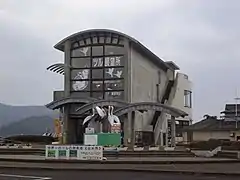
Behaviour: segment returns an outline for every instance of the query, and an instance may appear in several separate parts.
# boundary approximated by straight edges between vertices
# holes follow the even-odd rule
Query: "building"
[[[236,141],[240,140],[240,124],[239,120],[240,114],[240,104],[226,104],[225,106],[225,110],[220,113],[223,114],[219,120],[217,116],[213,116],[205,115],[205,119],[202,120],[184,129],[183,130],[183,134],[184,140],[185,142],[198,141],[206,141],[210,139],[227,139],[232,141]]]
[[[240,115],[240,104],[226,104],[225,106],[225,110],[221,112],[222,116],[225,120],[232,121],[234,121],[238,120],[239,122],[240,118],[239,119]]]
[[[112,30],[94,29],[77,33],[70,36],[57,43],[54,47],[64,53],[64,63],[59,63],[51,65],[46,69],[64,75],[64,91],[54,91],[53,101],[45,106],[51,109],[60,109],[62,116],[63,124],[63,134],[65,138],[65,143],[82,143],[83,135],[85,128],[82,124],[84,118],[92,113],[92,108],[98,106],[107,109],[108,106],[114,106],[114,114],[120,118],[124,137],[124,145],[131,146],[140,141],[144,144],[156,144],[165,145],[168,138],[168,119],[171,119],[171,144],[175,145],[175,119],[183,122],[187,121],[191,121],[192,113],[191,83],[186,75],[176,72],[180,68],[171,61],[166,62],[158,57],[143,45],[135,39],[125,34]]]

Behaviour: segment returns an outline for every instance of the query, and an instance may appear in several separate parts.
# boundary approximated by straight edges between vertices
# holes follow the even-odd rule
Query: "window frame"
[[[106,97],[106,93],[111,92],[119,92],[123,93],[120,95],[121,97],[120,99],[124,98],[124,49],[122,54],[117,53],[115,54],[107,54],[105,47],[108,46],[123,48],[124,48],[124,45],[118,44],[116,44],[106,43],[106,38],[104,42],[105,43],[89,44],[88,44],[84,46],[80,46],[80,45],[73,48],[71,48],[71,64],[74,59],[79,59],[77,60],[81,61],[81,59],[90,59],[90,63],[88,63],[89,67],[75,67],[71,66],[70,69],[71,74],[70,81],[71,86],[70,90],[71,94],[73,92],[90,92],[90,97],[93,97],[93,93],[95,92],[97,93],[101,92],[103,95],[103,99],[107,98]],[[115,81],[113,80],[118,80],[122,81],[122,87],[114,90],[107,90],[105,87],[105,81]],[[73,90],[72,86],[74,82],[75,81],[88,81],[89,85],[88,89],[86,90],[81,90],[77,91]],[[87,79],[75,79],[72,75],[74,70],[78,70],[80,71],[82,70],[85,69],[89,70],[89,74]],[[114,76],[113,78],[107,77],[106,72],[108,68],[120,69],[118,68],[122,69],[123,75],[119,78]],[[90,48],[90,52],[89,56],[72,56],[72,51],[78,49],[85,48],[83,47],[88,47]],[[94,55],[93,52],[93,48],[95,47],[98,46],[103,47],[102,51],[103,51],[102,55]],[[115,62],[114,66],[106,66],[105,61],[109,56],[109,58],[113,57],[115,58],[114,62]],[[96,58],[101,58],[102,62],[99,63],[103,66],[99,66],[93,67],[93,59]],[[101,77],[97,78],[97,77],[93,78],[93,71],[94,71],[98,69],[102,69],[99,71],[103,71],[99,73],[102,73]],[[94,86],[93,81],[100,81],[102,82],[102,86],[98,91]],[[119,57],[121,61],[119,65],[116,65],[116,59],[117,61]]]
[[[192,91],[188,90],[184,90],[184,107],[191,108],[192,108]]]

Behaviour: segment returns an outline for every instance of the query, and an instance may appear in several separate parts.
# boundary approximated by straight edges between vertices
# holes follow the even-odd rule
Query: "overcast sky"
[[[239,21],[240,13],[240,1],[236,0],[100,0],[44,0],[0,0],[0,102],[16,105],[46,104],[52,100],[52,91],[63,89],[63,76],[46,71],[46,67],[50,64],[63,61],[63,54],[52,47],[58,41],[75,32],[91,28],[109,28],[121,31],[136,38],[156,54],[165,60],[171,60],[180,66],[182,72],[187,73],[194,84],[194,116],[196,121],[205,114],[219,115],[225,104],[232,102],[238,87],[240,93],[240,25]]]

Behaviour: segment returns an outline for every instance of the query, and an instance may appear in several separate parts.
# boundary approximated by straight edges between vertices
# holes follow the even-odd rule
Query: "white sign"
[[[121,124],[114,123],[111,127],[111,132],[114,133],[120,133],[121,131]]]
[[[97,145],[98,137],[97,135],[91,134],[85,134],[84,137],[84,145]]]
[[[80,155],[79,153],[80,160],[102,160],[103,158],[103,147],[101,146],[83,146],[83,148],[84,149],[80,150]]]
[[[69,145],[47,145],[45,151],[45,158],[48,159],[68,159],[87,160],[102,160],[103,158],[103,147],[101,146],[87,146]]]

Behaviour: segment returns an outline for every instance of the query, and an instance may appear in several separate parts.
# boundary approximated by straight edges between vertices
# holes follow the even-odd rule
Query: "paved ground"
[[[239,174],[240,176],[240,163],[231,163],[221,164],[217,163],[205,164],[154,164],[76,164],[68,163],[70,164],[62,163],[35,163],[13,162],[1,162],[0,160],[0,168],[4,168],[5,167],[18,169],[21,168],[27,168],[29,167],[37,169],[37,168],[53,170],[53,169],[64,170],[88,170],[93,169],[91,170],[99,169],[108,170],[125,169],[129,170],[130,169],[146,170],[161,171],[170,171],[189,172],[193,172],[200,173],[204,172],[211,173],[232,173]]]
[[[211,158],[193,157],[157,157],[120,157],[116,159],[115,157],[111,157],[113,158],[108,158],[108,160],[121,161],[130,161],[128,160],[135,161],[213,161],[211,160],[228,161],[233,159],[221,158]],[[15,159],[27,159],[40,160],[44,160],[45,158],[44,156],[34,155],[0,155],[0,159],[10,159],[8,158]]]
[[[107,172],[93,172],[71,171],[59,171],[37,170],[22,170],[14,169],[12,170],[0,169],[0,179],[3,180],[66,180],[70,178],[73,180],[85,179],[88,180],[107,180],[105,179],[124,180],[157,180],[161,179],[162,180],[215,180],[213,179],[220,180],[239,180],[239,177],[216,176],[212,176],[208,175],[207,176],[197,175],[185,175],[175,174],[153,173],[146,173],[138,172],[140,173],[132,172],[115,172],[111,171]]]

